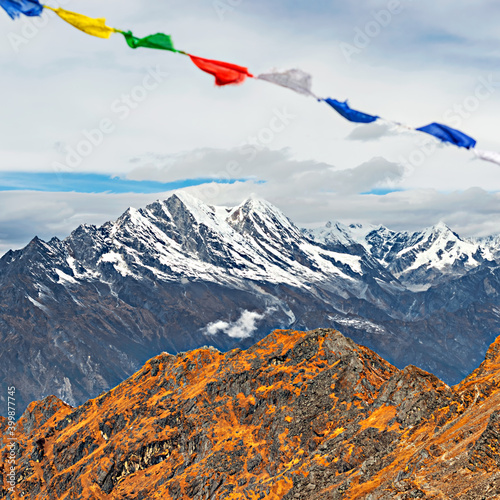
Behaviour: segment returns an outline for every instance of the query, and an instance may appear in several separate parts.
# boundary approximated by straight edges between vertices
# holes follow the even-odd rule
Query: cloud
[[[370,141],[379,139],[385,136],[396,135],[399,133],[395,128],[395,126],[391,124],[384,122],[376,121],[375,123],[355,127],[349,134],[346,139],[350,140],[363,141]]]
[[[171,182],[188,172],[196,178],[211,178],[229,181],[245,179],[261,182],[267,186],[267,190],[294,191],[298,188],[306,192],[326,191],[333,192],[348,192],[365,191],[391,183],[393,184],[403,177],[405,170],[401,165],[388,161],[381,157],[376,157],[354,168],[340,170],[326,163],[314,161],[298,161],[291,158],[288,150],[274,151],[267,149],[259,149],[251,146],[229,150],[201,149],[183,155],[147,157],[134,159],[134,164],[141,164],[130,171],[126,176],[133,180],[153,180],[157,182]]]
[[[291,175],[302,175],[309,172],[320,174],[333,168],[330,164],[311,160],[299,161],[292,158],[289,150],[271,150],[261,146],[247,145],[229,150],[209,148],[198,149],[193,151],[175,155],[148,155],[144,157],[135,158],[134,163],[141,165],[134,168],[127,174],[127,178],[135,180],[155,180],[159,182],[170,182],[189,172],[190,177],[201,178],[213,177],[215,179],[252,179],[266,182],[277,181],[281,182]]]
[[[209,324],[205,329],[205,335],[214,335],[218,333],[223,333],[232,338],[237,338],[241,339],[251,337],[257,327],[256,325],[259,320],[263,319],[265,315],[255,312],[244,310],[238,320],[232,323],[230,323],[223,321],[217,321]]]
[[[333,181],[337,187],[335,192],[350,193],[357,193],[367,191],[379,187],[383,187],[395,184],[402,179],[406,169],[401,165],[390,162],[381,157],[377,157],[370,160],[355,168],[332,173]]]

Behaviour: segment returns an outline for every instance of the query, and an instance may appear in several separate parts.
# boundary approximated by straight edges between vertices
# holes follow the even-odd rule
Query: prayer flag
[[[188,54],[195,65],[203,71],[215,76],[215,84],[218,86],[222,86],[230,84],[238,84],[243,83],[247,76],[252,77],[254,76],[249,73],[247,68],[224,62],[206,59],[193,56]]]
[[[193,63],[201,70],[215,77],[215,85],[220,86],[243,83],[247,77],[253,77],[248,68],[225,62],[197,57],[176,49],[170,36],[163,33],[157,33],[141,38],[135,37],[131,31],[122,31],[107,26],[105,18],[93,18],[60,8],[55,8],[41,4],[39,0],[0,0],[0,5],[12,19],[16,19],[22,14],[28,16],[40,16],[44,8],[52,10],[62,19],[76,28],[90,35],[107,39],[115,32],[120,33],[124,36],[127,44],[134,49],[141,47],[171,51],[189,56]],[[410,130],[416,130],[431,135],[441,141],[468,149],[472,149],[478,158],[500,165],[500,153],[475,149],[476,140],[460,131],[439,123],[433,122],[426,126]],[[296,68],[283,71],[273,71],[258,75],[257,78],[291,90],[297,93],[315,97],[312,91],[312,76],[302,70]],[[330,98],[322,99],[318,101],[324,101],[346,119],[352,122],[368,124],[379,120],[379,116],[367,114],[351,108],[347,100],[343,102]],[[407,129],[408,127],[395,123],[398,127]]]
[[[109,38],[116,30],[107,26],[105,18],[92,18],[76,13],[59,8],[53,8],[45,6],[54,12],[65,21],[72,25],[76,28],[90,35],[102,38]]]
[[[476,140],[457,130],[447,126],[435,122],[426,126],[415,129],[417,130],[434,136],[443,142],[447,142],[455,145],[459,147],[463,147],[468,149],[473,148],[476,144]]]
[[[492,151],[489,151],[479,150],[475,148],[472,150],[479,159],[487,161],[500,165],[500,153]]]
[[[120,31],[125,38],[127,43],[131,48],[135,49],[141,47],[164,50],[176,52],[178,51],[174,48],[173,42],[170,36],[162,33],[159,33],[147,36],[143,38],[138,38],[133,35],[131,31],[126,32]]]
[[[335,99],[328,98],[323,100],[336,110],[340,114],[349,121],[359,123],[371,123],[377,120],[380,117],[376,116],[367,114],[354,110],[350,108],[347,101],[341,102]]]
[[[0,5],[7,13],[12,19],[16,18],[23,14],[31,17],[40,16],[43,10],[43,5],[40,4],[38,0],[0,0]]]
[[[257,75],[257,78],[292,90],[300,94],[315,97],[311,90],[312,86],[312,76],[309,74],[299,69],[293,69],[282,72],[275,72]]]

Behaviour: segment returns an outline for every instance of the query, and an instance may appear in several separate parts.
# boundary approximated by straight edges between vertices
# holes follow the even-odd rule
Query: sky
[[[147,3],[136,0],[62,0],[58,3],[47,0],[48,5],[61,7],[93,17],[106,17],[108,25],[142,36],[158,32],[170,34],[177,48],[199,56],[245,65],[254,74],[299,67],[313,76],[313,93],[322,98],[348,99],[351,107],[389,120],[361,126],[345,120],[325,103],[253,78],[239,86],[215,87],[212,77],[200,71],[183,55],[148,49],[129,49],[120,33],[106,40],[88,36],[46,11],[41,18],[24,18],[14,21],[0,10],[1,113],[0,130],[0,254],[24,246],[36,235],[43,239],[64,238],[81,223],[100,224],[117,218],[129,206],[142,207],[182,187],[209,204],[234,206],[255,195],[276,205],[300,227],[318,227],[329,221],[380,224],[396,230],[418,230],[443,221],[462,236],[481,236],[500,233],[500,166],[478,160],[472,152],[439,143],[431,137],[391,123],[395,121],[414,128],[436,121],[457,128],[476,139],[480,149],[500,152],[500,39],[497,23],[500,5],[493,0],[367,0],[363,2],[287,0],[165,0]]]

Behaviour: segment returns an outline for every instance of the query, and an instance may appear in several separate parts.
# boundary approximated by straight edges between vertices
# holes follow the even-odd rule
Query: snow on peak
[[[162,202],[158,202],[154,205],[159,206],[167,218],[176,224],[189,224],[184,227],[185,231],[191,222],[185,217],[188,213],[190,217],[198,226],[205,226],[216,232],[228,233],[230,230],[225,220],[228,212],[223,208],[210,206],[197,198],[184,191],[178,191]],[[153,208],[151,206],[146,208]]]
[[[349,227],[339,222],[333,223],[329,221],[325,226],[312,229],[307,231],[307,235],[315,241],[325,244],[330,243],[340,243],[344,245],[349,245],[353,244]]]
[[[456,233],[452,231],[446,223],[442,221],[438,222],[438,223],[431,227],[424,229],[421,233],[426,236],[435,235],[440,236],[451,237],[460,241],[460,237]],[[418,231],[416,234],[420,234]]]
[[[277,232],[282,233],[281,237],[285,236],[285,233],[291,234],[300,239],[301,234],[297,227],[286,217],[284,213],[275,206],[265,200],[253,197],[246,200],[240,205],[234,208],[227,217],[227,222],[236,228],[251,227],[259,232],[268,236],[274,233],[277,237],[281,236]]]
[[[442,221],[433,226],[410,234],[406,233],[396,233],[394,240],[397,251],[392,258],[393,262],[399,261],[400,273],[407,273],[420,269],[433,269],[443,272],[447,268],[453,268],[458,265],[468,269],[475,267],[480,264],[481,256],[484,256],[480,246],[475,242],[462,239]]]
[[[380,225],[364,224],[358,224],[350,224],[349,229],[351,237],[356,243],[366,246],[366,240],[368,235],[375,232],[381,234],[387,234],[392,232],[384,226]]]
[[[217,219],[218,223],[224,222],[230,212],[233,210],[232,207],[210,205],[205,203],[192,195],[184,191],[178,191],[164,202],[168,204],[169,201],[175,199],[179,200],[190,213],[198,220],[202,221],[207,217],[211,220]]]
[[[252,210],[257,211],[273,211],[271,212],[280,211],[276,207],[266,200],[253,196],[246,199],[240,206],[244,206],[251,207]]]
[[[256,197],[250,197],[243,202],[239,205],[233,208],[232,212],[239,211],[247,216],[253,213],[265,214],[267,213],[276,215],[280,218],[288,220],[284,214],[276,207],[267,201]]]
[[[351,246],[355,244],[363,245],[368,251],[370,246],[367,240],[367,236],[374,231],[388,231],[384,226],[376,226],[369,224],[354,224],[346,225],[340,222],[328,222],[325,226],[308,231],[308,235],[314,240],[324,244],[334,244],[338,243],[347,246]]]
[[[493,253],[485,244],[469,239],[463,239],[452,230],[445,222],[441,221],[437,224],[419,231],[410,232],[406,231],[394,231],[382,226],[377,226],[366,224],[352,224],[348,226],[338,222],[334,223],[330,222],[326,226],[304,232],[313,240],[328,246],[341,244],[348,248],[356,243],[362,245],[368,253],[400,279],[409,276],[413,279],[418,279],[417,275],[425,279],[426,274],[415,274],[416,270],[426,272],[430,270],[444,276],[449,273],[462,273],[479,265],[484,260],[493,260]]]
[[[447,224],[443,221],[439,221],[438,223],[434,225],[434,229],[436,230],[443,231],[451,231],[451,230]]]
[[[173,193],[166,201],[173,200],[177,199],[183,203],[187,207],[191,209],[200,210],[204,211],[209,206],[204,203],[198,198],[192,195],[186,191],[178,190]]]

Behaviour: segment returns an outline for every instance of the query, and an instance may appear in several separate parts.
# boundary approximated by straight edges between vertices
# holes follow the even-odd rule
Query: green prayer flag
[[[147,36],[143,38],[138,38],[133,35],[131,31],[125,32],[121,31],[125,38],[127,43],[131,48],[135,49],[139,47],[143,47],[178,52],[174,47],[173,42],[170,36],[162,33],[159,33]]]

